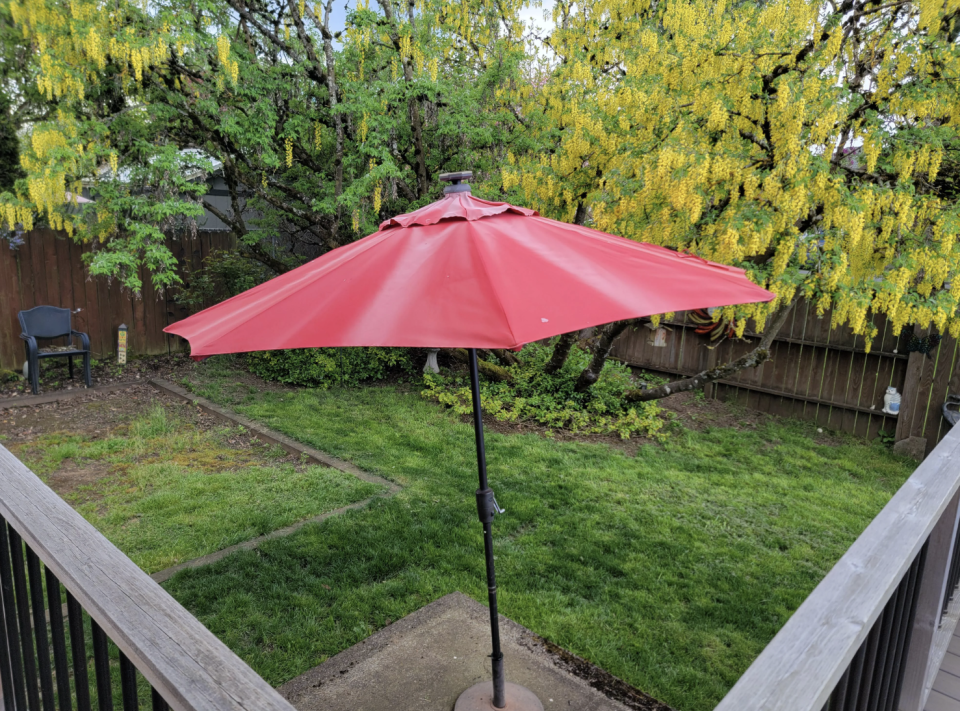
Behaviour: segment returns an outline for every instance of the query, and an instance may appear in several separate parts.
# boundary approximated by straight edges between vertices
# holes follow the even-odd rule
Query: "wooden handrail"
[[[797,610],[720,703],[715,711],[820,711],[920,551],[938,525],[953,532],[956,524],[956,497],[960,487],[960,428],[953,428],[923,462]],[[930,606],[939,609],[945,569],[941,561],[940,569],[924,571],[924,584],[935,591]],[[926,649],[921,650],[921,676],[925,675],[929,653],[929,636]],[[917,655],[917,644],[915,639],[908,654]],[[943,541],[952,541],[952,535],[943,535]]]
[[[8,522],[171,707],[180,711],[295,711],[289,703],[145,573],[40,480],[0,444],[0,515]]]

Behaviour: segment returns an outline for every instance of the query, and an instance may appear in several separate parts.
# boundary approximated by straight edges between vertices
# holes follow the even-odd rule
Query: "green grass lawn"
[[[304,519],[369,497],[382,489],[338,471],[321,466],[296,466],[279,448],[232,446],[244,437],[233,428],[201,429],[180,417],[184,408],[172,409],[158,404],[102,439],[60,431],[42,435],[28,443],[13,447],[12,451],[46,482],[67,466],[90,482],[61,493],[69,503],[144,570],[151,573],[284,527]]]
[[[775,421],[753,430],[728,428],[696,432],[675,427],[666,446],[646,445],[633,457],[604,444],[555,442],[535,435],[487,435],[491,484],[506,512],[494,525],[501,612],[676,708],[691,711],[713,707],[914,468],[879,445],[839,437],[817,445],[815,425]],[[458,589],[485,602],[481,530],[475,510],[476,469],[472,427],[405,387],[258,392],[239,383],[216,359],[198,366],[191,379],[197,392],[406,487],[397,496],[264,544],[259,551],[238,553],[210,567],[184,572],[166,584],[169,591],[271,683],[278,685],[444,594]]]

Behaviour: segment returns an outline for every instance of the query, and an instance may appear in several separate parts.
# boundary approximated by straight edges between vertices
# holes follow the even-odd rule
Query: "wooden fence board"
[[[24,349],[19,337],[20,329],[16,314],[21,308],[21,300],[19,287],[18,268],[15,252],[4,243],[0,243],[0,307],[0,367],[18,369],[24,358]]]
[[[743,371],[709,389],[708,395],[777,415],[812,420],[823,426],[874,439],[882,429],[900,439],[910,435],[926,437],[930,449],[949,431],[939,411],[948,392],[960,394],[960,342],[945,337],[931,359],[905,352],[910,333],[896,333],[885,317],[875,315],[873,323],[877,330],[870,353],[865,352],[866,340],[846,327],[831,328],[830,312],[818,317],[815,306],[804,301],[795,306],[794,315],[771,346],[772,359],[756,369]],[[712,351],[705,348],[706,339],[683,327],[679,314],[669,348],[655,348],[646,343],[647,330],[627,331],[615,345],[612,355],[632,365],[664,374],[692,374],[712,365],[733,361],[756,346],[756,336],[747,331],[750,343],[728,340]],[[892,384],[902,394],[901,417],[888,416],[881,412],[886,388]]]
[[[44,304],[79,310],[74,316],[74,329],[88,333],[95,358],[107,358],[114,354],[116,346],[116,329],[122,322],[127,324],[131,355],[170,352],[171,346],[181,348],[184,341],[167,337],[162,331],[164,327],[187,316],[188,310],[176,304],[171,293],[160,293],[145,272],[141,273],[143,289],[139,299],[123,288],[117,280],[110,282],[101,277],[90,278],[82,255],[92,252],[92,246],[78,244],[64,235],[47,229],[37,229],[25,234],[23,245],[11,250],[7,242],[0,243],[0,368],[20,369],[24,356],[19,336],[18,311]],[[215,250],[232,248],[235,242],[229,233],[202,233],[195,238],[171,239],[168,243],[182,268],[190,272],[200,268],[204,257]]]

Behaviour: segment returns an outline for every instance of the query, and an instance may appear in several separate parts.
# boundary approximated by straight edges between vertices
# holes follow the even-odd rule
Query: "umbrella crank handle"
[[[502,514],[506,511],[500,507],[495,499],[494,492],[489,488],[476,490],[476,494],[478,515],[480,522],[485,524],[493,521],[496,514]]]

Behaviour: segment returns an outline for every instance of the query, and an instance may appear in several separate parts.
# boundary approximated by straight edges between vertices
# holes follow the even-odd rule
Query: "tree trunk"
[[[493,353],[500,361],[506,365],[517,365],[520,361],[511,351],[504,349],[493,349]]]
[[[736,361],[703,371],[694,376],[671,382],[654,388],[630,390],[625,395],[627,400],[633,402],[642,402],[661,399],[674,394],[698,389],[709,383],[725,378],[747,368],[756,367],[770,359],[770,348],[776,336],[782,328],[797,300],[796,298],[781,309],[772,322],[767,328],[757,347]]]
[[[502,367],[485,360],[478,358],[478,368],[480,373],[493,380],[501,382],[506,381],[513,381],[513,375]],[[469,363],[469,355],[465,349],[444,349],[443,352],[464,363]]]
[[[583,392],[589,389],[599,378],[615,339],[634,321],[630,320],[625,320],[612,323],[602,327],[597,343],[593,350],[593,356],[589,364],[581,373],[574,388],[578,392]]]
[[[580,332],[569,332],[571,333],[562,334],[554,345],[553,354],[544,369],[545,374],[553,374],[559,371],[563,366],[566,361],[572,347],[576,342]]]

